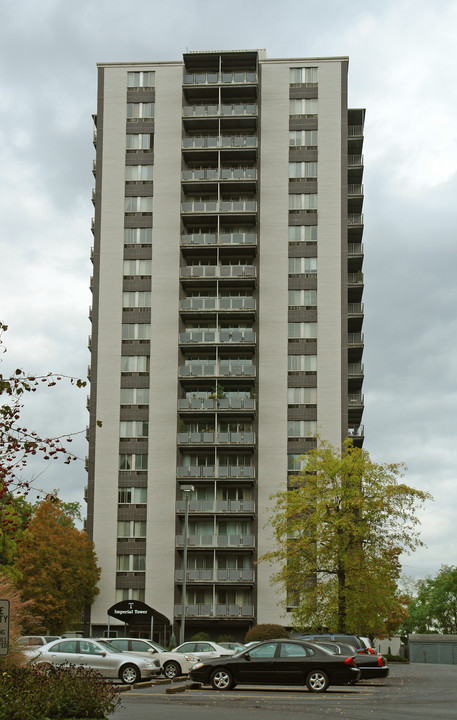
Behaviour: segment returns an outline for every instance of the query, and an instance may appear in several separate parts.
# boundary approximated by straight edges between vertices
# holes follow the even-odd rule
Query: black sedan
[[[360,679],[366,679],[385,678],[389,676],[390,669],[387,665],[383,656],[374,654],[360,654],[356,653],[354,657],[355,662],[361,673]],[[315,644],[337,655],[347,655],[355,652],[352,647],[342,643],[330,642],[316,642]]]
[[[211,685],[215,690],[230,690],[238,684],[260,685],[295,685],[306,686],[310,692],[325,692],[329,685],[343,685],[355,683],[360,678],[360,670],[355,666],[354,656],[335,655],[324,649],[304,641],[280,639],[262,642],[247,650],[230,657],[210,659],[196,664],[190,669],[189,680]]]

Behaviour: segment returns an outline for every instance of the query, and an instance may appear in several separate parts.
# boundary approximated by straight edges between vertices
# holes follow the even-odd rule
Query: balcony
[[[247,513],[251,514],[255,512],[255,502],[252,500],[191,500],[189,502],[189,513]],[[185,513],[185,500],[178,500],[176,503],[176,511],[179,513]]]
[[[181,246],[216,246],[221,245],[225,246],[230,245],[244,245],[255,246],[257,243],[257,234],[254,232],[232,233],[193,233],[181,235]]]
[[[253,116],[257,115],[258,109],[255,103],[242,103],[238,104],[224,104],[220,105],[216,104],[188,105],[183,107],[183,117],[207,117],[230,116]]]
[[[364,313],[364,307],[363,303],[349,303],[348,306],[348,316],[351,317],[363,317]]]
[[[349,333],[348,336],[348,346],[354,347],[357,346],[363,346],[364,344],[364,334],[360,332],[361,333]]]
[[[189,410],[194,411],[237,410],[243,410],[254,411],[256,406],[256,400],[253,398],[202,398],[197,397],[193,398],[183,398],[178,400],[178,411],[184,411]]]
[[[213,149],[218,148],[257,148],[257,137],[250,135],[235,135],[223,136],[209,135],[207,136],[191,136],[183,138],[183,149],[198,149],[209,148]]]
[[[348,366],[348,376],[351,378],[363,378],[364,374],[364,367],[363,363],[359,362],[361,363],[349,363]]]
[[[184,266],[180,268],[180,279],[193,278],[256,278],[256,267],[252,265],[191,265],[189,266]]]
[[[193,444],[200,445],[204,444],[253,445],[255,444],[255,433],[251,432],[201,432],[178,432],[177,439],[178,444],[193,445]]]
[[[348,394],[348,407],[351,408],[363,408],[364,406],[364,397],[363,393],[352,393]]]
[[[348,243],[348,256],[351,257],[363,256],[364,252],[364,248],[363,243]]]
[[[179,340],[180,344],[213,344],[217,343],[226,344],[254,344],[256,341],[256,333],[252,330],[248,329],[242,330],[230,330],[222,329],[220,330],[190,330],[179,334]]]
[[[223,363],[224,362],[217,363],[205,364],[196,362],[191,364],[179,367],[179,377],[215,377],[219,376],[224,377],[255,377],[256,373],[256,369],[254,365],[247,364]]]
[[[221,73],[216,72],[200,73],[184,73],[183,83],[185,86],[194,85],[238,84],[253,84],[257,82],[257,76],[256,72],[237,72],[229,73],[225,72]]]
[[[229,212],[244,212],[255,213],[257,210],[257,200],[223,200],[219,201],[215,200],[209,200],[207,201],[185,201],[181,203],[181,209],[182,213],[211,213],[220,212],[224,213]]]
[[[363,213],[351,213],[349,214],[348,215],[348,226],[363,226],[364,222],[363,215]]]
[[[255,470],[253,466],[241,466],[236,465],[230,466],[215,466],[206,465],[202,466],[177,466],[177,477],[182,478],[225,479],[232,478],[236,479],[243,478],[253,479],[255,476]]]
[[[195,604],[193,605],[186,605],[185,614],[186,612],[186,617],[207,617],[252,618],[254,615],[254,609],[253,605],[219,604],[214,605],[206,604]],[[182,605],[175,605],[175,617],[180,617],[182,613]]]
[[[359,154],[360,155],[349,155],[348,158],[348,167],[350,168],[354,168],[363,167],[364,162],[363,155]]]
[[[359,271],[355,273],[348,273],[348,285],[358,286],[362,286],[364,283],[364,279],[363,272]]]
[[[227,569],[217,569],[216,574],[214,568],[199,568],[195,569],[188,569],[186,575],[187,582],[210,582],[214,580],[215,573],[217,582],[239,582],[252,583],[255,579],[255,573],[254,569],[237,569],[233,568]],[[178,568],[175,572],[175,581],[180,583],[183,579],[183,570]]]
[[[247,547],[251,548],[255,547],[255,537],[251,534],[242,535],[238,534],[231,535],[223,534],[205,534],[199,535],[190,534],[188,537],[188,547]],[[179,548],[184,546],[184,535],[176,535],[176,544]]]
[[[182,299],[180,303],[180,309],[184,311],[195,311],[199,312],[204,311],[256,311],[256,299],[246,296],[239,297],[192,297]]]
[[[349,185],[348,186],[348,197],[358,197],[363,196],[364,192],[362,184],[351,184]]]

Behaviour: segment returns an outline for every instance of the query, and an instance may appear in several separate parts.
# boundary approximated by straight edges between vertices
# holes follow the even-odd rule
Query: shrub
[[[30,666],[11,668],[0,676],[0,720],[64,720],[68,718],[104,718],[109,713],[113,712],[120,702],[116,689],[104,680],[100,674],[89,668],[67,666],[43,670],[38,667]]]
[[[217,637],[217,643],[218,643],[227,642],[225,643],[231,642],[235,642],[235,638],[232,635],[228,634],[222,634]]]
[[[286,628],[280,625],[274,624],[260,624],[251,628],[246,634],[244,642],[247,643],[253,641],[260,641],[281,638],[289,638],[290,636]]]
[[[211,638],[209,634],[204,632],[200,632],[198,633],[193,635],[191,638],[192,641],[209,641]]]
[[[9,654],[0,658],[0,674],[11,667],[24,664],[24,658],[21,647],[17,645],[17,640],[23,634],[24,630],[34,634],[43,631],[44,629],[41,623],[41,619],[31,614],[30,609],[30,601],[24,602],[21,598],[19,592],[13,585],[10,579],[0,573],[0,598],[9,600],[10,604]]]

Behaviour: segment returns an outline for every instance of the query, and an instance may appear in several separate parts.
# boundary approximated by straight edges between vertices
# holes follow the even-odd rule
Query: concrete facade
[[[274,569],[256,559],[271,548],[270,496],[286,486],[296,458],[315,445],[317,436],[337,445],[349,434],[360,445],[363,441],[362,291],[362,148],[364,111],[347,109],[347,58],[268,59],[263,51],[187,53],[179,63],[99,64],[98,110],[95,120],[93,291],[87,523],[102,569],[100,592],[92,607],[87,630],[97,635],[107,631],[106,609],[122,600],[143,600],[168,619],[177,637],[181,622],[185,505],[181,486],[189,486],[186,592],[186,638],[203,629],[214,637],[228,633],[240,640],[251,625],[270,621],[289,625],[286,597],[269,582]],[[125,627],[113,620],[109,629],[124,635]],[[160,630],[154,639],[167,643],[166,631]],[[150,629],[138,627],[129,631],[147,636]]]

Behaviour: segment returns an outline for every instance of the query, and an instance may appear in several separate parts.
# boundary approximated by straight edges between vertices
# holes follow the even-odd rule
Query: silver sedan
[[[107,643],[87,638],[73,638],[71,639],[61,639],[49,643],[38,649],[25,651],[24,655],[35,665],[72,665],[89,667],[97,671],[106,678],[117,678],[126,684],[132,684],[141,680],[147,680],[161,672],[160,662],[152,658],[144,658],[128,653],[118,651]]]

